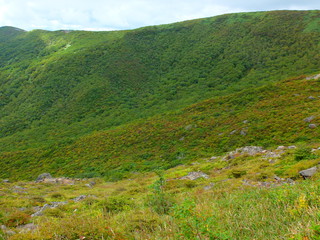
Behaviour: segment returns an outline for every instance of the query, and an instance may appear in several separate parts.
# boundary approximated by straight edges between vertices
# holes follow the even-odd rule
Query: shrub
[[[309,159],[312,159],[313,157],[313,155],[311,151],[311,148],[309,148],[303,147],[305,148],[300,148],[295,151],[294,158],[297,161],[305,160]]]
[[[20,211],[17,211],[12,213],[7,217],[5,225],[9,227],[16,227],[20,225],[24,225],[28,223],[31,217],[31,216],[25,213]]]
[[[231,173],[234,178],[238,178],[242,177],[242,176],[247,174],[247,172],[243,170],[233,170]]]
[[[51,198],[56,199],[63,199],[66,197],[62,194],[58,193],[52,193],[50,196]]]
[[[167,214],[172,206],[174,202],[172,197],[164,191],[165,182],[166,182],[162,174],[158,173],[159,179],[151,186],[153,189],[153,194],[148,196],[147,203],[147,205],[151,207],[156,213],[161,214]]]
[[[133,204],[132,200],[125,196],[111,196],[104,201],[100,203],[103,207],[103,211],[106,213],[110,213],[119,212],[131,209],[133,205]]]

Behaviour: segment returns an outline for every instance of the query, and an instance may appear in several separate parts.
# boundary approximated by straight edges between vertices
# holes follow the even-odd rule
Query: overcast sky
[[[303,10],[320,9],[320,0],[0,0],[0,26],[12,26],[28,30],[36,29],[57,30],[63,29],[86,30],[104,30],[131,29],[144,26],[163,24],[198,18],[214,16],[226,13],[268,10],[280,10],[284,9],[293,10]]]

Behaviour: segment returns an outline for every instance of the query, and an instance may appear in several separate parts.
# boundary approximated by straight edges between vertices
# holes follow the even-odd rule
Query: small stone
[[[9,183],[11,182],[7,179],[2,180],[3,183]]]
[[[309,128],[312,129],[314,129],[318,126],[315,124],[309,124]]]
[[[247,131],[242,129],[240,132],[240,133],[242,136],[246,136],[247,135]]]
[[[248,120],[244,120],[243,123],[246,124],[248,123]]]
[[[228,134],[232,135],[236,133],[237,131],[238,130],[234,130],[232,131]]]
[[[209,159],[211,160],[215,160],[219,157],[213,156]]]
[[[210,183],[210,184],[206,186],[202,189],[207,190],[213,189],[212,188],[214,185],[214,183]]]
[[[46,179],[51,179],[52,177],[50,173],[44,173],[42,174],[41,174],[37,177],[36,182],[40,182]]]
[[[71,200],[75,201],[73,202],[78,202],[83,200],[88,197],[86,196],[88,195],[81,195]]]
[[[309,123],[316,118],[314,117],[316,116],[311,116],[304,119],[304,121],[308,123]]]
[[[283,150],[287,148],[284,146],[279,146],[278,145],[277,150]]]
[[[185,130],[191,130],[191,129],[196,127],[196,125],[190,124],[186,126],[185,125]]]
[[[273,178],[277,181],[281,181],[281,178],[277,176],[276,176]]]
[[[313,96],[309,96],[308,99],[313,100],[317,99]]]
[[[290,179],[292,178],[288,178],[287,177],[286,182],[290,184],[294,184],[294,180]]]
[[[287,149],[296,149],[296,146],[292,145],[287,147],[289,148]]]

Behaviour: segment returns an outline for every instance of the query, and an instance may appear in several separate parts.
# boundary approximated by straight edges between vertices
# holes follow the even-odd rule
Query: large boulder
[[[312,177],[317,171],[318,168],[315,166],[314,167],[300,171],[299,173],[304,179]]]

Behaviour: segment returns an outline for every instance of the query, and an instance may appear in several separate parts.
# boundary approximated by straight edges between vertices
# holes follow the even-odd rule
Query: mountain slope
[[[318,23],[320,11],[277,11],[270,12],[232,14],[167,25],[143,28],[131,31],[99,32],[65,31],[49,32],[39,30],[28,32],[21,32],[4,42],[0,42],[0,134],[2,151],[10,151],[49,146],[58,142],[63,145],[93,131],[111,128],[138,119],[181,108],[210,97],[226,95],[235,92],[293,76],[315,72],[320,68],[319,53],[320,32]],[[0,40],[5,38],[3,27],[0,32]]]
[[[314,143],[319,142],[320,136],[319,128],[320,122],[319,110],[320,104],[320,90],[319,79],[310,79],[302,76],[296,78],[258,88],[246,90],[229,96],[218,97],[198,103],[179,111],[160,115],[116,128],[112,130],[96,132],[80,138],[75,141],[62,144],[57,143],[49,148],[30,149],[23,151],[4,152],[0,156],[1,177],[29,179],[42,172],[48,171],[57,175],[62,175],[83,177],[102,176],[114,180],[127,176],[136,171],[141,172],[162,168],[166,169],[191,160],[207,157],[248,145],[256,145],[266,147],[272,147],[280,145]],[[53,130],[48,133],[53,137],[58,133]],[[16,144],[12,138],[9,144]]]

